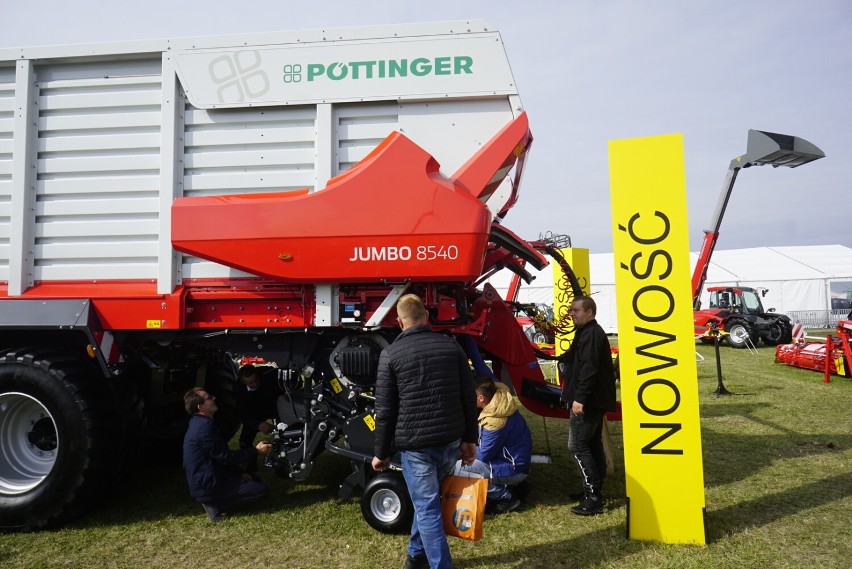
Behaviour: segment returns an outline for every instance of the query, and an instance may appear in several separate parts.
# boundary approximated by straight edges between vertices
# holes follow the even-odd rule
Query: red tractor
[[[757,289],[746,287],[711,287],[708,309],[699,309],[694,311],[694,323],[697,331],[709,329],[712,322],[728,333],[725,337],[729,345],[735,348],[745,348],[750,342],[753,346],[760,340],[771,346],[789,343],[792,339],[792,323],[788,316],[774,312],[774,308],[764,309],[761,298],[768,290],[764,288]],[[708,338],[708,343],[713,338]]]

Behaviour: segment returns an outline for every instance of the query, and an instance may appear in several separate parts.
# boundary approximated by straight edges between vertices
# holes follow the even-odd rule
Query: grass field
[[[519,511],[486,519],[481,542],[450,541],[456,568],[542,568],[637,567],[643,568],[850,567],[852,560],[852,380],[835,377],[824,385],[821,374],[773,363],[774,349],[761,346],[755,354],[722,346],[721,355],[725,386],[737,395],[715,398],[716,366],[712,345],[697,347],[706,360],[698,364],[705,481],[707,546],[671,545],[625,540],[626,513],[620,423],[610,423],[617,472],[608,482],[609,509],[604,515],[588,518],[571,515],[568,493],[578,487],[576,471],[566,452],[567,422],[527,415],[535,437],[535,452],[552,455],[553,463],[533,465],[530,496]],[[216,525],[209,523],[200,506],[189,497],[182,471],[178,467],[142,466],[129,481],[117,481],[121,495],[86,518],[56,531],[0,535],[0,568],[65,568],[262,567],[294,569],[402,567],[406,536],[378,534],[362,520],[358,500],[337,500],[336,488],[350,470],[346,461],[328,454],[317,463],[309,484],[296,485],[262,471],[273,492],[264,505]]]

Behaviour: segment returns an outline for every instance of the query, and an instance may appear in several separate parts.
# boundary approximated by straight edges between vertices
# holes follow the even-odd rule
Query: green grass
[[[527,415],[535,436],[535,452],[553,454],[553,463],[533,465],[530,494],[521,511],[485,520],[484,539],[476,543],[450,540],[456,568],[535,567],[539,568],[638,567],[644,568],[849,567],[852,556],[852,424],[852,381],[834,376],[830,384],[822,384],[822,374],[773,363],[774,349],[760,346],[756,355],[722,346],[721,355],[725,387],[738,395],[715,398],[716,368],[712,345],[696,348],[706,359],[698,364],[705,481],[707,546],[687,546],[625,540],[625,497],[620,423],[611,423],[617,473],[607,484],[610,507],[605,515],[589,518],[571,515],[568,492],[577,488],[577,473],[566,452],[567,422]],[[327,454],[316,464],[309,483],[296,485],[262,471],[273,492],[264,505],[216,525],[209,523],[200,506],[188,496],[183,472],[177,467],[146,466],[121,485],[120,496],[84,519],[55,531],[0,535],[0,568],[80,567],[152,568],[165,567],[276,567],[292,569],[402,567],[406,536],[378,534],[362,520],[358,500],[337,500],[336,487],[350,471],[346,461]]]

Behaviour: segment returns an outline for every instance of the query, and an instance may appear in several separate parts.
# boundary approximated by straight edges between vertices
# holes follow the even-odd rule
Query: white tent
[[[773,307],[778,313],[788,314],[795,311],[831,310],[831,298],[847,297],[848,291],[852,290],[852,248],[839,245],[767,247],[731,250],[716,250],[713,255],[702,296],[702,305],[707,305],[706,287],[732,285],[767,288],[768,292],[762,300],[766,308]],[[598,307],[597,319],[608,333],[615,333],[617,329],[614,254],[590,254],[590,288]],[[519,293],[518,302],[553,304],[551,265],[540,271],[530,271],[536,278],[530,285],[524,284]],[[505,294],[511,275],[505,270],[492,278],[491,282],[501,294]],[[699,255],[691,253],[691,268]]]

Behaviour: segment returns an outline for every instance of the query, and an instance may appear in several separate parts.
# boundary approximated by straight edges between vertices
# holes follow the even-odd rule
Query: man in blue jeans
[[[375,394],[376,404],[375,454],[371,465],[378,472],[388,470],[394,449],[401,452],[403,473],[415,511],[404,569],[426,568],[447,569],[451,568],[451,558],[441,517],[440,482],[452,469],[459,456],[465,464],[471,464],[476,457],[477,413],[473,384],[467,355],[452,338],[432,331],[428,323],[428,314],[419,296],[408,294],[400,298],[397,304],[398,322],[403,331],[392,344],[382,351],[379,361]]]

